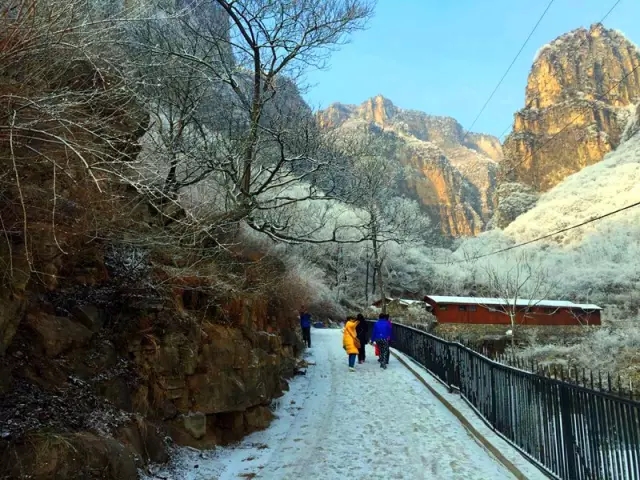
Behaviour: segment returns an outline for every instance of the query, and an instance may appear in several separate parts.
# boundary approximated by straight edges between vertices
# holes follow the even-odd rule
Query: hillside
[[[234,442],[249,433],[266,427],[272,419],[271,402],[288,388],[288,379],[296,373],[302,351],[297,313],[303,303],[310,312],[329,316],[336,303],[326,301],[323,273],[292,256],[279,255],[256,230],[267,225],[276,231],[292,217],[287,209],[275,204],[283,184],[320,174],[313,161],[330,149],[319,141],[313,116],[297,94],[297,85],[272,73],[269,88],[280,94],[247,102],[255,107],[251,115],[238,106],[253,92],[244,65],[229,57],[228,21],[218,30],[209,5],[197,4],[169,15],[153,1],[122,14],[115,4],[65,0],[14,2],[0,8],[0,130],[0,272],[0,478],[135,480],[151,462],[167,461],[171,444],[207,448]],[[254,8],[249,25],[254,31],[282,15],[324,37],[331,35],[312,18],[300,20],[295,6],[231,4],[229,9]],[[326,9],[328,24],[345,28],[369,17],[369,9]],[[274,213],[270,224],[258,212],[258,207]],[[206,202],[189,193],[199,187],[206,193]],[[277,48],[263,48],[280,60],[280,42]],[[251,137],[253,148],[246,150],[246,137]]]
[[[526,241],[549,232],[567,227],[620,208],[640,200],[640,133],[637,127],[640,120],[640,105],[626,128],[624,137],[630,137],[615,150],[607,154],[602,161],[569,176],[556,186],[542,195],[534,208],[519,217],[504,230],[506,234],[518,241]],[[598,231],[602,232],[625,225],[636,225],[640,216],[640,209],[636,208],[554,237],[554,241],[562,243],[571,243],[579,241],[588,233]]]
[[[493,211],[493,194],[495,187],[498,164],[502,159],[502,148],[497,138],[488,135],[473,133],[466,135],[461,125],[454,118],[434,116],[419,111],[399,109],[390,100],[378,95],[358,106],[335,103],[319,114],[322,127],[346,130],[356,124],[375,125],[394,136],[398,145],[398,159],[405,169],[407,191],[402,191],[398,194],[409,194],[419,200],[443,233],[448,236],[476,235],[483,230]]]
[[[523,183],[539,191],[545,191],[560,183],[569,175],[600,161],[604,155],[619,146],[624,127],[632,112],[633,105],[640,100],[640,50],[619,32],[595,24],[588,29],[580,28],[563,35],[540,49],[531,69],[527,82],[524,108],[515,114],[513,130],[504,142],[505,158],[501,172],[501,181]]]

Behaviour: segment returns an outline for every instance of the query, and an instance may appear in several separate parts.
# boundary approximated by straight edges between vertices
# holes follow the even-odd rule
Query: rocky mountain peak
[[[374,97],[369,99],[362,104],[359,109],[360,110],[360,114],[364,119],[383,126],[390,120],[397,115],[399,109],[388,99],[380,95]]]
[[[545,191],[556,185],[569,175],[601,160],[604,155],[619,145],[625,126],[633,111],[634,104],[640,101],[640,50],[621,33],[607,28],[598,23],[586,28],[579,28],[557,38],[539,50],[529,74],[525,95],[525,107],[514,115],[514,126],[504,145],[505,160],[502,164],[501,181],[526,184],[539,191]]]
[[[377,95],[358,105],[347,105],[336,103],[318,114],[320,123],[325,127],[346,129],[355,124],[366,123],[380,127],[393,136],[401,145],[398,156],[405,170],[407,192],[398,192],[416,197],[445,234],[455,236],[476,234],[482,231],[493,211],[493,191],[496,179],[497,164],[502,158],[502,148],[498,139],[489,135],[467,132],[454,118],[430,115],[420,111],[399,108],[382,95]]]
[[[372,123],[390,130],[425,141],[431,142],[444,149],[455,148],[463,146],[479,153],[493,160],[498,161],[502,159],[502,149],[499,141],[496,137],[479,133],[467,132],[457,120],[451,117],[432,115],[416,110],[403,109],[394,105],[392,101],[381,95],[377,95],[358,105],[347,105],[339,103],[333,103],[325,110],[319,113],[321,124],[326,127],[337,127],[348,121],[357,119]]]
[[[580,100],[599,100],[614,106],[625,106],[640,99],[640,70],[633,70],[640,64],[640,50],[622,34],[598,23],[586,28],[576,29],[559,37],[539,50],[529,75],[526,91],[525,105],[529,108],[545,108],[563,101]]]

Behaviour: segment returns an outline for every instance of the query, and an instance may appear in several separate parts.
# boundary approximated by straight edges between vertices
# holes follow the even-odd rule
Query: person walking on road
[[[390,350],[389,351],[392,334],[392,327],[388,314],[380,314],[379,319],[374,325],[371,337],[371,343],[375,342],[379,348],[380,354],[379,360],[381,368],[386,369],[389,361]]]
[[[311,316],[306,310],[303,305],[300,310],[299,316],[301,329],[302,331],[303,342],[309,349],[311,346],[311,336],[310,332],[311,328]]]
[[[343,346],[348,356],[348,363],[350,371],[355,371],[355,362],[358,355],[360,343],[358,339],[356,329],[359,323],[357,319],[351,316],[347,318],[347,320],[343,332]]]
[[[357,321],[359,322],[356,328],[357,337],[360,343],[358,351],[358,363],[361,364],[365,363],[366,355],[365,348],[367,343],[368,333],[368,325],[363,315],[359,313],[357,316]]]

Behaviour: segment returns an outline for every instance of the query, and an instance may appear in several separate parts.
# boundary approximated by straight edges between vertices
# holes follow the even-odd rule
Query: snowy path
[[[308,361],[317,363],[307,368],[307,375],[293,381],[291,391],[282,398],[278,417],[269,429],[250,436],[235,448],[221,449],[208,458],[194,452],[183,459],[182,472],[176,478],[211,480],[228,480],[241,478],[338,480],[343,478],[358,479],[445,479],[486,480],[512,479],[512,475],[474,440],[452,414],[430,394],[424,386],[393,357],[386,371],[380,369],[372,350],[368,351],[367,363],[359,365],[356,372],[348,372],[340,330],[314,330],[312,340],[313,347],[307,357]],[[199,464],[197,470],[192,469],[195,462]],[[164,473],[163,478],[175,478]]]

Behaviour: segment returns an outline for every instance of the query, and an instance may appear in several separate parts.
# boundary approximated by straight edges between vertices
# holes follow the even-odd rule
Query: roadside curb
[[[460,422],[471,435],[515,476],[519,480],[528,480],[526,476],[510,461],[484,436],[470,423],[465,416],[461,413],[443,396],[432,387],[409,363],[394,352],[389,352],[405,367],[460,421]]]

